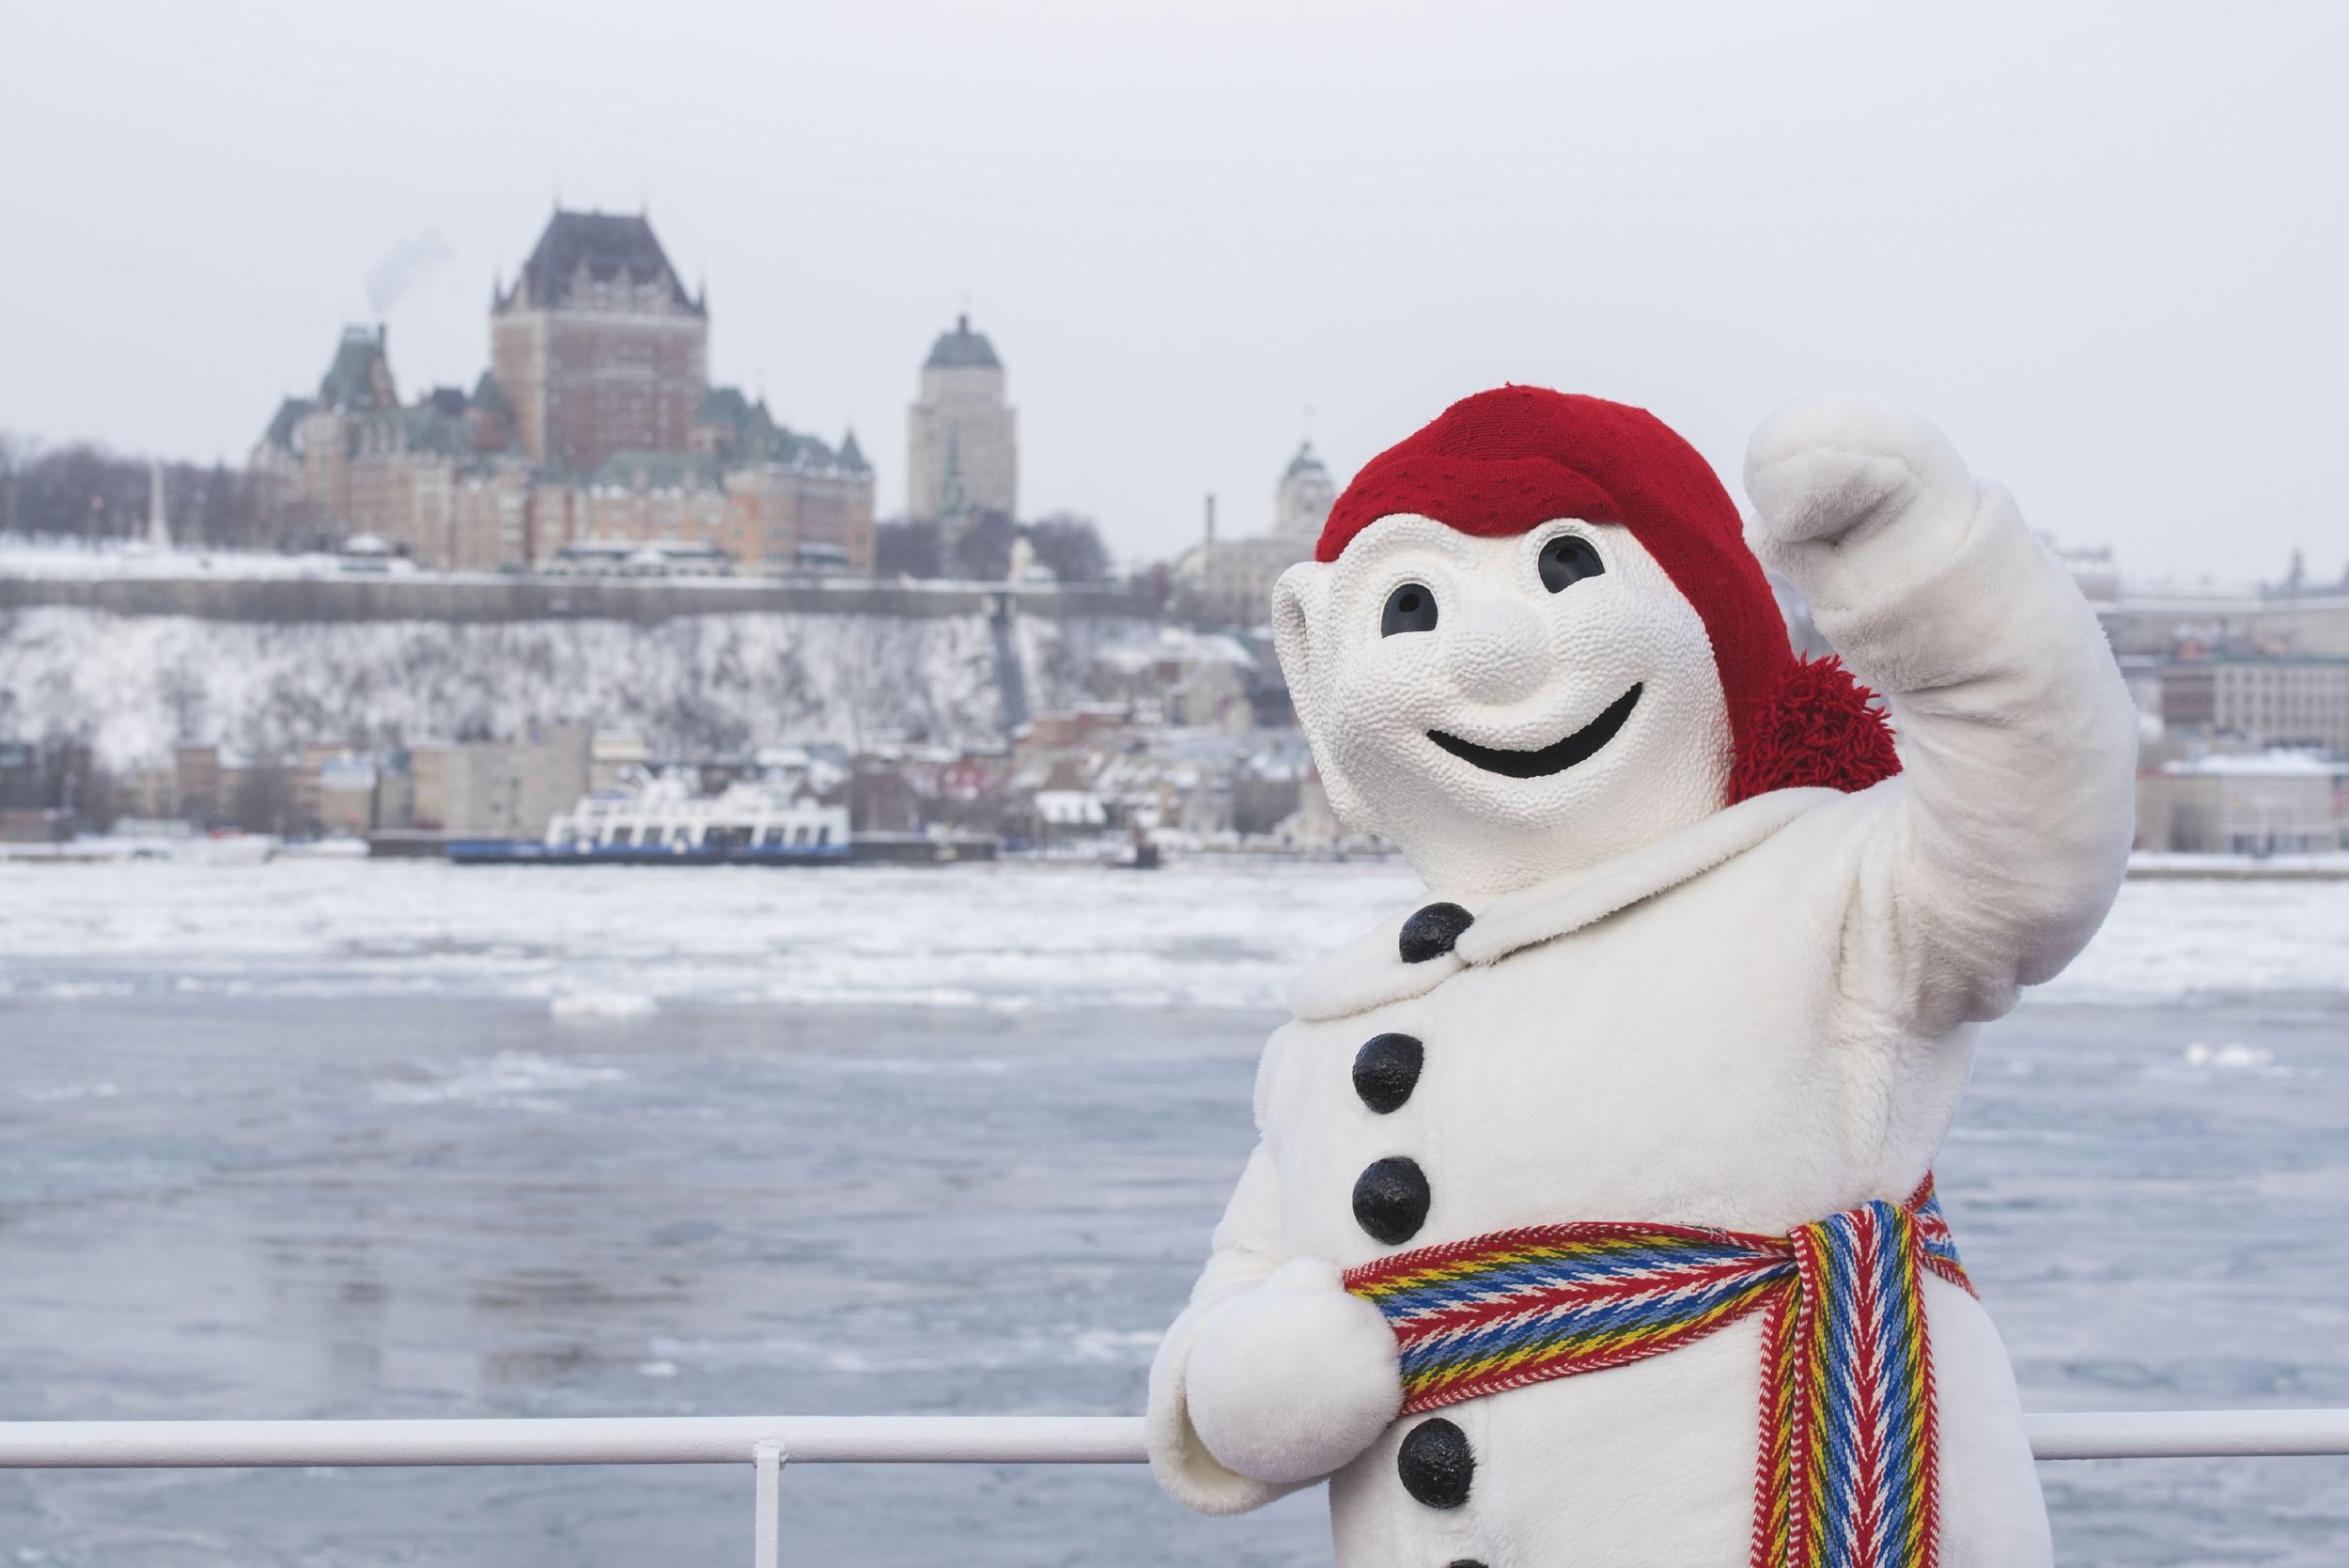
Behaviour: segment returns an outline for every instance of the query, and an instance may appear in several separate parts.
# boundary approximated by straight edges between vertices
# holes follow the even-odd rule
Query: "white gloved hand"
[[[1965,461],[1936,427],[1915,413],[1847,396],[1818,396],[1792,403],[1765,421],[1749,443],[1744,482],[1755,510],[1756,552],[1819,604],[1853,605],[1922,579],[1952,554],[1966,536],[1977,501],[1976,486]]]
[[[1219,1463],[1242,1476],[1270,1484],[1292,1485],[1323,1478],[1361,1453],[1396,1416],[1403,1400],[1397,1343],[1382,1314],[1370,1303],[1344,1291],[1340,1270],[1319,1260],[1299,1259],[1283,1265],[1206,1323],[1191,1347],[1185,1383],[1190,1421],[1201,1442]]]

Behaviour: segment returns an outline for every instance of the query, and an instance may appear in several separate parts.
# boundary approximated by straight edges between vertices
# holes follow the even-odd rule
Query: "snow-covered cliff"
[[[658,753],[724,752],[780,738],[961,742],[999,738],[1003,721],[998,644],[984,614],[708,613],[646,622],[594,619],[531,619],[480,622],[409,620],[279,624],[45,606],[0,613],[0,738],[86,740],[108,768],[161,764],[180,742],[213,742],[255,758],[284,757],[310,740],[374,748],[467,736],[512,736],[531,722],[577,719],[642,734]],[[1098,650],[1156,632],[1148,622],[1120,616],[1020,617],[1009,641],[1031,707],[1043,711],[1081,698],[1081,679]]]

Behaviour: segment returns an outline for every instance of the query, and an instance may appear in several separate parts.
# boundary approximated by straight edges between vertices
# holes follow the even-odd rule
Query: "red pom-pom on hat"
[[[1859,790],[1900,770],[1888,725],[1873,696],[1836,661],[1797,660],[1760,565],[1745,543],[1737,509],[1706,462],[1687,442],[1645,410],[1592,397],[1513,384],[1464,398],[1415,434],[1371,459],[1338,499],[1317,544],[1316,560],[1333,562],[1361,531],[1385,516],[1416,513],[1472,535],[1506,537],[1563,517],[1619,525],[1632,531],[1698,613],[1710,638],[1728,708],[1735,753],[1729,801],[1780,788],[1812,786]]]
[[[1730,801],[1787,787],[1828,787],[1846,791],[1861,790],[1901,770],[1891,728],[1875,696],[1832,657],[1817,660],[1797,657],[1739,742],[1729,791]]]

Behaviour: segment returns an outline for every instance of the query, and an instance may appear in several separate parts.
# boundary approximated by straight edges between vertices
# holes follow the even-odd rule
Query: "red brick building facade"
[[[491,310],[491,373],[514,408],[518,442],[535,462],[575,474],[591,474],[616,451],[682,451],[708,389],[708,315],[704,301],[687,294],[645,217],[556,211],[512,287],[497,295]]]

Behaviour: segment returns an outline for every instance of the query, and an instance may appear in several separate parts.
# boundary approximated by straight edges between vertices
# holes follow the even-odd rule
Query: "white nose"
[[[1445,614],[1445,654],[1455,684],[1470,700],[1496,705],[1510,703],[1532,692],[1548,675],[1548,646],[1542,620],[1532,609],[1506,598],[1470,603]]]

